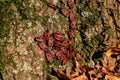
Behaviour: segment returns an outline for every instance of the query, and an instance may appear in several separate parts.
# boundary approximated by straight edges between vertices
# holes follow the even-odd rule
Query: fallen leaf
[[[104,66],[103,68],[102,66],[102,72],[106,74],[110,74],[109,73]]]
[[[120,48],[120,43],[116,46],[119,48]]]
[[[112,47],[106,51],[105,54],[108,58],[109,57],[114,54],[116,55],[120,54],[120,48],[114,47]]]
[[[71,70],[72,70],[72,66],[67,66],[66,69],[66,75],[69,76],[70,76]]]
[[[95,79],[96,75],[96,74],[94,70],[92,70],[88,72],[90,76],[90,79],[93,80],[94,77]],[[94,75],[94,76],[93,77],[93,75]]]
[[[106,75],[105,78],[105,80],[120,80],[120,77],[117,77],[113,75]]]
[[[110,35],[106,34],[105,35],[104,41],[107,41],[109,36]]]
[[[81,65],[79,63],[75,57],[76,66],[75,71],[75,72],[69,76],[71,79],[79,75]]]
[[[105,53],[106,56],[109,57],[112,55],[112,49],[108,49]]]
[[[74,72],[72,75],[68,76],[71,78],[69,79],[73,79],[73,78],[78,76],[79,74],[79,72],[78,71]]]
[[[55,68],[53,70],[62,78],[66,80],[70,80],[70,79],[63,71],[63,70]]]
[[[87,76],[84,74],[82,75],[81,75],[75,78],[71,79],[72,80],[88,80]]]
[[[102,78],[102,74],[100,73],[99,72],[96,76],[96,80],[98,80],[98,78]]]

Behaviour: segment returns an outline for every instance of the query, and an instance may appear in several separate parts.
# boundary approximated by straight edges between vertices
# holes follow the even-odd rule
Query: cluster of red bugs
[[[45,53],[46,60],[51,63],[52,63],[54,59],[58,59],[58,60],[62,61],[62,65],[63,65],[67,64],[68,60],[68,59],[72,58],[72,54],[73,48],[69,43],[69,42],[66,38],[65,40],[65,36],[62,32],[58,32],[51,34],[50,33],[48,30],[44,32],[43,36],[41,36],[35,37],[35,41],[39,42],[38,43],[38,45]]]
[[[41,36],[35,37],[35,41],[39,42],[38,43],[38,45],[45,53],[46,60],[51,63],[52,63],[55,58],[61,61],[62,61],[63,66],[64,65],[67,64],[68,60],[68,59],[72,58],[72,54],[73,48],[69,43],[69,42],[66,38],[65,40],[65,36],[62,32],[58,32],[51,34],[50,33],[47,29],[47,31],[45,31],[43,36]],[[68,34],[70,39],[74,39],[75,37],[76,32],[75,25],[76,27],[76,22],[74,10],[74,1],[70,0],[67,0],[67,4],[68,8],[60,8],[61,13],[67,18],[68,18],[70,22],[70,26]],[[58,6],[53,4],[54,3],[48,3],[48,7],[49,6],[52,8],[59,8]]]

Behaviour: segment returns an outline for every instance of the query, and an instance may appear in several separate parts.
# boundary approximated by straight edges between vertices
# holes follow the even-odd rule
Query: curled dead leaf
[[[102,72],[105,74],[109,74],[109,73],[105,67],[102,67]]]
[[[120,48],[120,43],[116,46],[119,48]]]
[[[66,67],[66,75],[69,76],[70,76],[71,71],[72,69],[72,65],[71,67],[70,65]]]
[[[75,78],[71,79],[72,80],[88,80],[87,76],[83,74],[84,75],[81,75]]]
[[[63,70],[55,68],[53,69],[58,75],[59,76],[65,80],[70,80],[70,79],[63,71]]]
[[[120,54],[120,45],[119,43],[117,47],[112,47],[108,49],[105,53],[106,56],[109,57],[114,54],[115,55],[116,55]]]
[[[108,49],[105,53],[106,56],[109,57],[112,55],[112,49]]]
[[[120,80],[120,77],[118,77],[111,75],[106,75],[105,78],[105,80]]]

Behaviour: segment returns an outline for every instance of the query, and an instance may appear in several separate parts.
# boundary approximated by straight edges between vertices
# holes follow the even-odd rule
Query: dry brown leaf
[[[120,48],[120,43],[116,46],[119,48]]]
[[[120,22],[120,16],[119,14],[119,19],[116,20],[116,22],[119,26]]]
[[[114,47],[112,47],[106,51],[105,54],[108,58],[109,57],[114,54],[116,55],[120,54],[120,48]]]
[[[54,71],[62,78],[66,80],[70,80],[70,78],[60,69],[54,68]]]
[[[97,77],[96,76],[96,74],[94,70],[92,70],[88,72],[90,76],[90,79],[93,80],[93,78]],[[92,76],[95,75],[94,77]]]
[[[81,75],[75,78],[71,79],[72,80],[88,80],[87,76],[84,74],[82,75]]]
[[[109,36],[110,35],[106,34],[105,35],[104,41],[107,41]]]
[[[110,71],[113,71],[116,66],[115,64],[114,66],[110,66]]]
[[[70,65],[66,67],[66,75],[69,76],[70,76],[71,71],[72,69],[72,65],[71,67]]]
[[[113,47],[112,52],[117,55],[120,54],[120,48],[114,48]]]
[[[108,49],[105,53],[106,56],[109,57],[113,54],[112,51],[112,49]]]
[[[98,78],[102,78],[102,74],[98,73],[96,76],[96,79],[98,80]]]
[[[72,74],[68,76],[68,73],[69,75],[71,71],[67,73],[64,73],[63,70],[55,68],[52,69],[62,78],[66,80],[70,80],[75,78],[73,77],[78,77],[79,75],[80,68],[81,66],[77,61],[75,58],[76,64],[75,72]],[[71,70],[71,67],[69,67],[70,69],[68,70]]]
[[[69,75],[70,79],[74,79],[72,78],[79,76],[79,72],[77,72],[79,71],[75,72],[71,75],[70,76]]]
[[[118,77],[111,75],[106,75],[105,78],[105,80],[120,80],[120,77]]]
[[[105,67],[102,67],[102,72],[106,74],[110,74],[109,73]]]
[[[106,33],[104,37],[104,42],[102,43],[108,46],[112,45],[113,42],[115,42],[115,38],[114,40],[113,37],[110,36]],[[115,45],[115,44],[114,43],[114,45]]]
[[[81,64],[77,61],[76,57],[75,59],[76,65],[75,72],[69,76],[71,79],[79,75]]]

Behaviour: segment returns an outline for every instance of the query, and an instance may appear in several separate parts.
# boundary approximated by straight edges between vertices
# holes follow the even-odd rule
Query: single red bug
[[[69,10],[65,9],[61,9],[62,14],[66,17],[69,17]]]
[[[65,54],[67,55],[67,49],[65,47],[61,47],[61,51]]]
[[[57,32],[55,33],[54,34],[54,38],[59,41],[64,41],[62,40],[66,37],[65,36],[62,32]]]
[[[73,9],[75,4],[74,3],[73,1],[69,0],[67,2],[67,3],[70,8]]]
[[[46,52],[48,49],[47,45],[43,42],[41,43],[38,44],[38,45],[42,50]]]
[[[52,63],[53,61],[53,56],[49,53],[45,53],[45,56],[48,62]]]
[[[76,29],[72,28],[71,28],[69,32],[69,37],[70,39],[74,38],[76,33]]]
[[[61,42],[60,41],[56,41],[55,39],[54,44],[55,47],[60,47],[61,46]]]
[[[62,52],[59,50],[56,52],[56,56],[59,57],[60,56]]]
[[[69,45],[69,51],[72,52],[74,50],[72,45]]]
[[[75,28],[76,24],[76,20],[75,19],[70,22],[70,27]]]
[[[53,44],[54,40],[52,36],[50,36],[48,40],[48,47],[53,47]]]
[[[68,55],[67,56],[68,58],[72,58],[72,56],[73,56],[71,51],[68,51],[67,53]]]
[[[58,51],[57,56],[58,60],[61,60],[62,61],[66,59],[66,55],[61,51]]]
[[[52,3],[47,3],[49,7],[50,6],[52,8],[57,8],[57,6]]]
[[[67,39],[63,41],[61,45],[65,47],[69,46],[69,41]]]
[[[42,36],[37,36],[39,37],[35,37],[34,40],[40,43],[45,42],[45,38]]]
[[[71,21],[75,20],[75,16],[74,12],[71,11],[70,14],[70,21]]]

